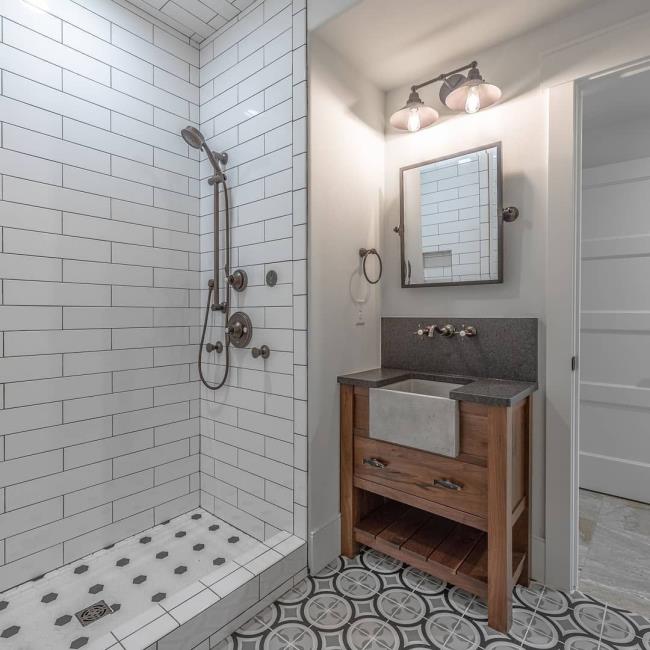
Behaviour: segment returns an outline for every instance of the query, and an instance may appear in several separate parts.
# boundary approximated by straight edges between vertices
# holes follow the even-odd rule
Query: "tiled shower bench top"
[[[306,567],[306,546],[303,540],[283,531],[262,543],[203,510],[196,510],[164,523],[47,574],[40,578],[0,594],[0,650],[63,650],[67,648],[99,650],[142,650],[154,644],[161,650],[190,649],[223,628],[224,638],[238,625],[240,615],[250,616],[293,586]]]

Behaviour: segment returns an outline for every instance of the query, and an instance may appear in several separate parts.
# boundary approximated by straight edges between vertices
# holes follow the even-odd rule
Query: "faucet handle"
[[[413,333],[420,337],[432,337],[435,329],[435,325],[423,326],[419,322],[417,331]]]
[[[468,325],[470,326],[463,325],[462,324],[460,332],[459,330],[459,336],[464,337],[473,337],[477,335],[477,330],[474,326]]]

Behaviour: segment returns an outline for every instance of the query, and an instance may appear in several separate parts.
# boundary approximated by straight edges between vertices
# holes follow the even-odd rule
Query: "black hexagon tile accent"
[[[174,573],[178,575],[182,575],[183,574],[187,571],[187,567],[183,565],[180,565],[174,569]]]
[[[80,575],[88,571],[88,565],[82,564],[75,568],[74,571],[75,574]]]
[[[64,615],[56,619],[55,624],[57,626],[61,626],[65,625],[71,621],[72,620],[72,616],[68,615]]]
[[[225,563],[225,558],[221,557],[219,557],[213,560],[213,565],[219,566]]]
[[[74,650],[76,650],[83,647],[84,646],[88,643],[89,639],[88,637],[78,637],[77,639],[73,640],[69,647]]]
[[[5,600],[1,601],[0,602],[0,611],[6,609],[9,604],[9,602]]]
[[[123,567],[129,564],[130,563],[130,559],[126,558],[121,558],[116,562],[116,566]]]
[[[165,559],[170,554],[166,551],[162,551],[158,553],[157,552],[156,557],[158,559]]]
[[[194,514],[193,514],[191,518],[193,520],[198,520],[202,518],[202,515],[198,513]]]
[[[176,539],[177,538],[181,538],[187,535],[185,531],[180,531],[175,534]]]
[[[121,608],[121,604],[119,603],[115,603],[110,606],[112,611],[114,613],[120,610]]]
[[[152,538],[149,536],[145,536],[141,538],[140,538],[139,542],[142,544],[147,544],[151,542]]]
[[[197,544],[193,546],[193,550],[196,551],[202,551],[205,547],[205,545],[203,544]]]
[[[3,630],[3,631],[0,635],[0,637],[4,638],[8,638],[12,637],[19,632],[20,628],[19,626],[13,625]]]
[[[136,584],[141,584],[146,581],[147,577],[144,575],[139,575],[133,579],[133,583]]]
[[[228,538],[228,542],[232,544],[236,543],[238,542],[240,538],[236,536],[231,536],[233,537]]]
[[[90,595],[91,594],[95,594],[99,593],[104,589],[104,585],[102,584],[95,584],[97,585],[93,585],[89,590]]]
[[[163,592],[159,592],[152,597],[152,602],[156,602],[157,603],[165,599],[167,594]]]
[[[58,595],[57,593],[51,592],[42,597],[41,602],[46,604],[51,602],[57,599]]]
[[[209,531],[213,532],[219,530],[220,526],[216,524],[211,524],[213,525],[209,526]]]

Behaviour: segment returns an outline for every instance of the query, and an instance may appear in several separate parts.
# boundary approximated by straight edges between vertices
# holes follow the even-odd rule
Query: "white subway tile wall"
[[[251,5],[201,45],[200,72],[201,128],[213,150],[227,150],[230,156],[227,175],[231,193],[233,237],[232,269],[243,268],[249,275],[249,287],[244,293],[233,293],[233,310],[240,309],[251,315],[254,331],[251,346],[269,345],[270,359],[253,358],[250,348],[231,350],[232,366],[226,387],[215,392],[201,388],[201,506],[257,538],[268,539],[281,529],[306,539],[306,356],[306,9],[301,0],[262,0]],[[207,282],[212,278],[213,198],[206,180],[212,172],[209,163],[201,157],[200,255],[201,301],[205,301]],[[211,355],[205,367],[210,381],[218,381],[223,372],[224,355]],[[222,338],[223,315],[211,316],[210,340]],[[266,286],[266,273],[272,270],[277,271],[277,285]]]
[[[491,148],[484,151],[465,154],[460,158],[449,159],[423,166],[420,171],[421,237],[423,260],[424,282],[488,281],[498,279],[497,149]]]
[[[160,21],[146,0],[61,0],[39,10],[17,0],[0,0],[0,129],[0,385],[0,591],[201,505],[261,540],[271,538],[280,528],[306,539],[306,8],[301,0],[218,1],[227,22],[213,19],[203,36],[185,14]],[[212,201],[207,160],[185,144],[178,133],[186,124],[200,126],[214,149],[228,151],[234,246],[232,268],[246,268],[250,289],[234,296],[234,309],[246,310],[255,324],[252,346],[269,345],[270,359],[252,359],[250,349],[234,350],[228,385],[216,393],[198,388],[196,357],[208,281],[212,276]],[[211,358],[206,371],[211,380],[221,376],[223,359]],[[220,338],[221,316],[212,316],[209,340]],[[272,268],[279,276],[273,289],[263,279]],[[200,48],[188,37],[206,38]]]
[[[18,0],[0,0],[1,41],[0,152],[0,331],[0,384],[0,591],[199,506],[199,390],[194,362],[197,340],[199,278],[198,265],[199,237],[198,154],[184,143],[178,130],[189,123],[199,125],[199,51],[188,37],[111,0],[63,0],[43,5],[43,11]]]

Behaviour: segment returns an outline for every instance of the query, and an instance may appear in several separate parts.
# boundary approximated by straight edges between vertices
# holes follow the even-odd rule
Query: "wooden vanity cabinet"
[[[342,553],[350,558],[358,553],[360,543],[369,546],[473,593],[487,601],[489,626],[505,633],[511,624],[513,586],[517,583],[528,584],[530,555],[529,510],[529,452],[531,397],[526,397],[512,406],[496,406],[460,401],[460,455],[452,458],[369,438],[369,393],[366,387],[341,384],[340,391]]]

